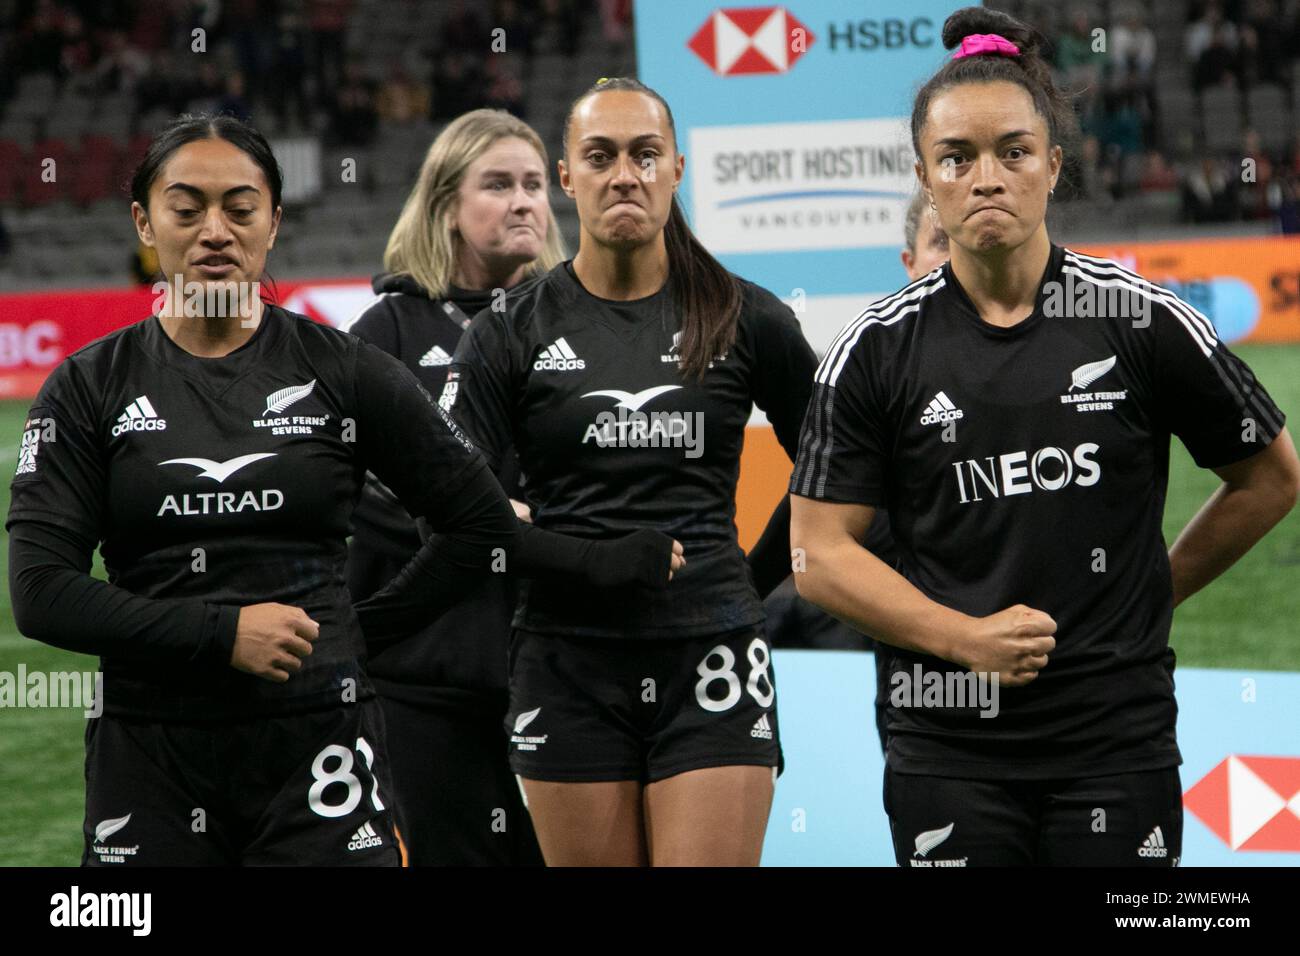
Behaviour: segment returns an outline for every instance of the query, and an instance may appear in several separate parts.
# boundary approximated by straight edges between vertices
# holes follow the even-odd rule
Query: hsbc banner
[[[63,358],[94,340],[154,313],[157,296],[150,286],[117,289],[67,290],[0,295],[0,398],[34,398],[47,375]],[[295,282],[278,282],[275,287],[263,287],[263,293],[275,292],[282,306],[318,321],[341,325],[375,298],[367,279],[323,279]]]
[[[686,154],[686,173],[679,197],[701,241],[730,269],[793,303],[812,342],[823,343],[873,299],[902,287],[907,281],[898,259],[906,205],[916,185],[908,122],[914,93],[946,57],[940,37],[943,20],[962,4],[929,0],[886,0],[866,5],[857,0],[796,0],[773,6],[732,6],[707,0],[676,0],[672,3],[639,2],[635,7],[639,78],[662,94],[673,110],[680,147]]]

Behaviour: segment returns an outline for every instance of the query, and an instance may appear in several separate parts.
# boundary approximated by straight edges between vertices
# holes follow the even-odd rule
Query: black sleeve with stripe
[[[1155,309],[1154,389],[1157,419],[1172,433],[1178,436],[1200,468],[1213,468],[1235,463],[1264,450],[1282,430],[1285,417],[1248,366],[1219,340],[1210,321],[1181,300],[1175,299]]]
[[[817,360],[792,310],[768,291],[756,287],[754,308],[758,311],[753,344],[755,359],[753,398],[755,405],[766,414],[780,443],[793,463],[798,453],[799,429],[809,402]],[[788,494],[778,504],[760,537],[746,557],[760,598],[764,598],[790,574],[790,542],[789,537],[790,505]]]
[[[865,356],[869,341],[865,335],[848,342],[836,341],[816,371],[811,400],[801,428],[798,455],[789,491],[806,498],[884,507],[885,501],[887,450],[885,412],[874,399],[867,377],[870,364]]]
[[[235,639],[239,608],[195,599],[150,599],[90,576],[93,552],[101,539],[107,491],[107,476],[97,433],[94,388],[78,362],[66,360],[47,378],[29,414],[17,474],[12,484],[8,522],[10,595],[16,624],[23,635],[63,649],[124,660],[215,668],[228,667]]]

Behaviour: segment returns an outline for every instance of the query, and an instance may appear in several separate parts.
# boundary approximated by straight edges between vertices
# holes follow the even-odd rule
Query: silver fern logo
[[[116,833],[122,829],[130,822],[132,814],[128,814],[122,817],[109,819],[100,822],[95,829],[95,843],[101,843],[110,836]]]
[[[934,849],[948,839],[955,827],[955,823],[950,823],[946,827],[925,831],[917,835],[915,839],[915,856],[926,857],[930,851]]]
[[[514,733],[519,734],[539,715],[541,707],[519,714],[516,719],[514,726]]]
[[[1104,359],[1086,363],[1074,369],[1071,374],[1071,384],[1065,393],[1060,395],[1060,403],[1073,407],[1077,413],[1113,411],[1117,404],[1127,399],[1127,389],[1115,387],[1119,384],[1113,376],[1102,386],[1104,390],[1088,390],[1093,384],[1113,371],[1117,364],[1117,356],[1113,355]]]
[[[262,418],[269,414],[281,412],[310,395],[318,381],[314,379],[305,385],[290,386],[277,390],[266,397],[266,408],[262,414]]]
[[[1102,377],[1116,365],[1116,355],[1102,360],[1085,364],[1075,369],[1072,373],[1072,383],[1069,390],[1085,388]]]

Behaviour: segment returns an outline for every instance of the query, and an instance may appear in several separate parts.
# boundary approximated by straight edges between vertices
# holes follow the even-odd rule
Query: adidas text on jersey
[[[551,345],[542,349],[533,367],[537,371],[547,370],[564,371],[580,370],[586,367],[585,361],[579,358],[562,336]]]

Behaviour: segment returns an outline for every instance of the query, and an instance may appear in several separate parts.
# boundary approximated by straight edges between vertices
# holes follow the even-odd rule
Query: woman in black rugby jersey
[[[1038,52],[1042,38],[1008,15],[971,7],[954,13],[943,26],[944,45],[960,48],[916,96],[911,125],[918,177],[949,240],[950,262],[865,311],[841,332],[819,367],[792,482],[792,542],[806,553],[806,572],[795,576],[801,595],[893,646],[885,797],[898,865],[1177,865],[1181,851],[1182,820],[1170,626],[1174,607],[1221,574],[1289,511],[1296,498],[1300,467],[1282,415],[1247,367],[1222,344],[1209,320],[1171,293],[1110,262],[1052,245],[1043,218],[1069,144],[1073,113]],[[1166,553],[1161,528],[1171,434],[1224,482]],[[900,555],[896,572],[858,544],[878,508],[887,508]]]
[[[505,313],[481,312],[461,341],[445,394],[454,415],[499,468],[503,449],[514,444],[537,527],[590,542],[607,541],[640,529],[654,529],[678,541],[652,586],[594,586],[568,575],[531,579],[516,614],[509,661],[511,764],[521,780],[542,849],[550,865],[758,864],[780,756],[775,689],[759,599],[735,536],[734,495],[744,430],[754,403],[765,410],[785,448],[792,453],[816,361],[790,310],[769,293],[728,273],[693,238],[673,197],[684,168],[669,109],[658,95],[631,79],[600,82],[576,101],[567,116],[560,184],[576,200],[582,229],[579,253],[512,297]]]
[[[265,138],[233,117],[181,117],[155,139],[132,181],[132,211],[141,241],[156,251],[169,288],[159,313],[95,341],[63,361],[46,381],[29,414],[9,512],[11,594],[18,627],[29,638],[102,657],[104,713],[87,726],[85,865],[286,864],[397,865],[401,847],[391,824],[382,720],[364,669],[363,633],[378,646],[444,609],[487,572],[494,554],[513,547],[516,521],[507,499],[480,457],[400,362],[358,339],[261,301],[257,288],[281,218],[281,176]],[[367,468],[381,477],[407,508],[440,532],[415,553],[391,587],[354,609],[343,580],[349,518]],[[97,544],[109,573],[107,584],[88,575]]]
[[[379,297],[347,329],[401,359],[433,395],[441,393],[456,345],[472,316],[484,309],[505,306],[504,293],[561,262],[564,256],[559,230],[549,206],[546,150],[529,125],[503,111],[482,109],[459,116],[436,138],[387,245],[384,273],[373,282]],[[420,635],[374,655],[367,664],[385,714],[397,820],[412,866],[541,863],[537,842],[506,759],[502,720],[507,710],[505,662],[510,620],[517,591],[513,575],[493,574]],[[354,515],[355,533],[349,548],[348,579],[354,599],[361,600],[389,582],[421,544],[414,522],[381,482],[371,474]],[[571,571],[596,580],[618,577],[631,581],[665,565],[673,542],[662,535],[637,534],[602,544]],[[511,495],[522,496],[511,451],[500,478]],[[516,511],[526,520],[528,506],[516,501]],[[526,565],[529,548],[518,556]]]

